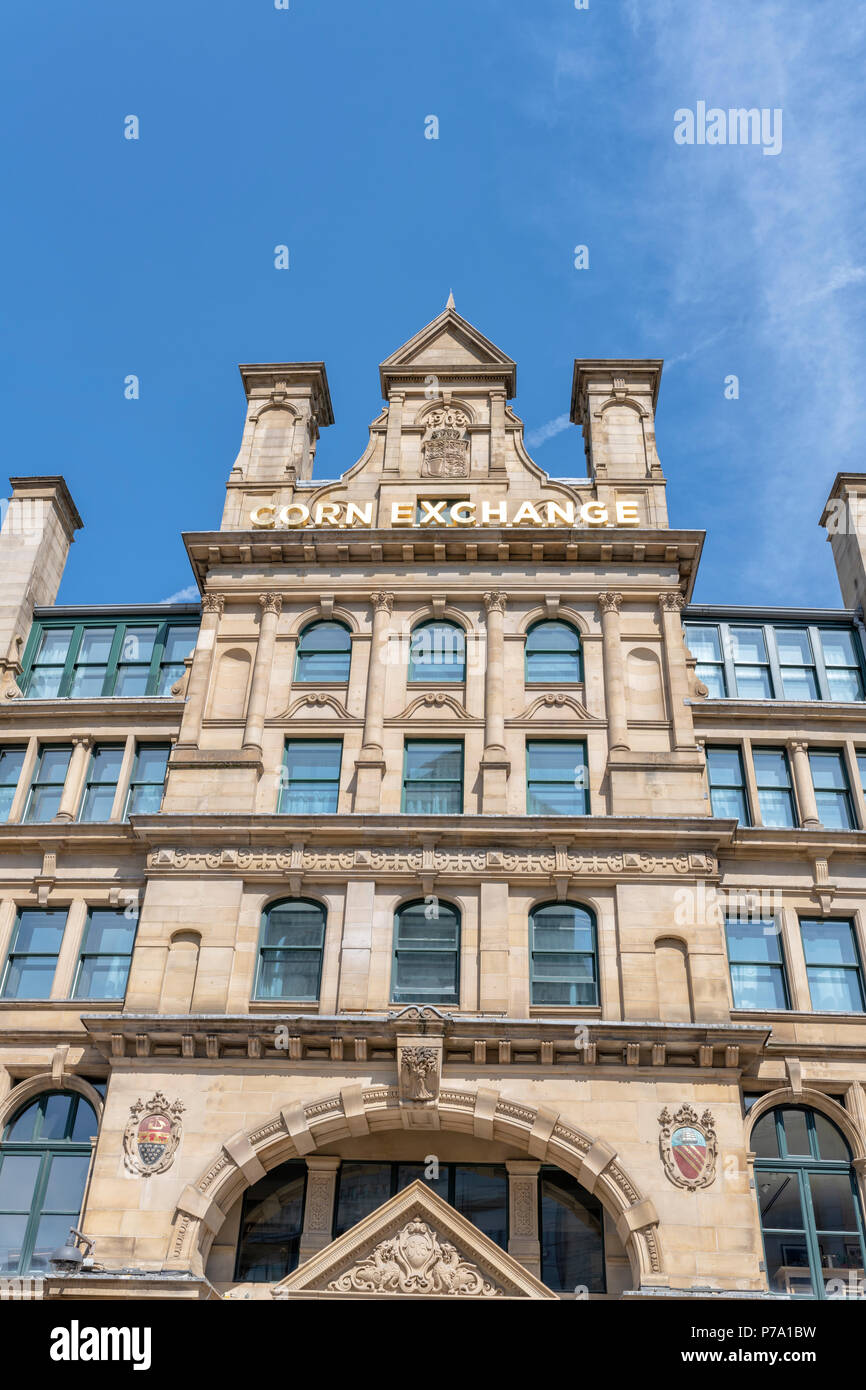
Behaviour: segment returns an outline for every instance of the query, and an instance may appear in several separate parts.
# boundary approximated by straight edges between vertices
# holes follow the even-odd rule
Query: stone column
[[[71,821],[75,819],[84,778],[93,743],[92,736],[76,736],[72,738],[73,750],[67,771],[60,803],[54,819],[60,821]]]
[[[800,740],[790,740],[787,745],[792,767],[793,779],[803,828],[810,829],[819,828],[821,824],[814,791],[808,754],[808,743]]]
[[[274,652],[277,625],[282,603],[281,597],[275,593],[265,593],[258,596],[261,611],[259,634],[252,677],[243,742],[244,750],[261,753],[265,719]]]
[[[224,595],[212,593],[205,593],[202,600],[202,619],[186,690],[184,712],[177,747],[181,749],[198,746],[207,695],[215,653],[216,635],[224,609]]]
[[[629,749],[624,672],[620,635],[620,610],[622,595],[615,592],[606,592],[599,595],[598,602],[602,617],[603,662],[608,725],[609,751]]]
[[[337,1157],[312,1155],[305,1158],[308,1171],[304,1213],[304,1221],[299,1250],[299,1264],[303,1264],[306,1260],[331,1243],[337,1178],[341,1160]]]
[[[494,474],[504,474],[506,470],[505,461],[505,424],[506,394],[504,389],[493,389],[490,395],[490,458],[489,473]]]
[[[384,655],[394,600],[393,593],[380,591],[372,593],[373,617],[366,692],[363,745],[356,766],[355,811],[376,813],[380,810],[382,777],[384,773],[384,714],[386,669]]]
[[[678,590],[662,592],[659,602],[665,666],[669,699],[674,749],[695,749],[694,727],[690,707],[685,703],[690,697],[681,615],[685,602],[684,596]]]
[[[538,1221],[538,1179],[541,1162],[522,1160],[506,1160],[509,1196],[509,1234],[508,1252],[536,1277],[541,1278],[541,1256]]]
[[[504,720],[504,696],[505,674],[504,651],[504,616],[507,594],[499,591],[489,591],[483,597],[487,617],[485,683],[485,746],[481,762],[482,792],[482,813],[505,813],[507,809],[507,783],[510,766],[506,756]]]
[[[400,391],[392,391],[389,396],[389,403],[386,432],[385,451],[383,466],[383,472],[399,472],[401,449],[403,413],[405,393]]]

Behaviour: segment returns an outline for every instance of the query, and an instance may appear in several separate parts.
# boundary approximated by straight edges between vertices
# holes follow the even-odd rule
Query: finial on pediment
[[[453,290],[449,290],[449,294],[448,299],[446,304],[446,308],[452,310],[456,308],[453,294]]]

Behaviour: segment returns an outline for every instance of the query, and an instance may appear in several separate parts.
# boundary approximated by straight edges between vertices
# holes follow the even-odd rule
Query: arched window
[[[596,930],[595,916],[588,908],[572,903],[557,902],[538,906],[530,914],[531,999],[532,1005],[595,1005],[599,1002]]]
[[[307,1168],[303,1161],[290,1161],[274,1169],[248,1189],[243,1198],[235,1275],[238,1282],[271,1282],[280,1280],[298,1266],[300,1239],[303,1227]]]
[[[865,1254],[862,1216],[848,1144],[838,1127],[822,1114],[806,1107],[775,1107],[759,1119],[751,1134],[751,1147],[756,1154],[755,1177],[770,1290],[813,1299],[855,1293],[862,1278]]]
[[[277,999],[301,1002],[314,1002],[318,999],[321,977],[326,915],[320,903],[304,899],[293,899],[271,903],[263,914],[256,985],[254,997],[258,999]]]
[[[434,898],[413,902],[400,907],[395,918],[392,983],[392,1001],[396,1003],[443,1004],[459,1005],[460,915],[456,907]]]
[[[446,621],[429,621],[420,624],[413,629],[410,640],[408,678],[410,682],[437,683],[459,683],[464,681],[466,646],[464,631],[457,625]]]
[[[49,1270],[50,1254],[65,1242],[70,1227],[78,1224],[91,1153],[90,1139],[97,1134],[98,1120],[91,1104],[78,1093],[55,1091],[42,1094],[18,1111],[7,1126],[0,1147],[0,1272],[7,1275]]]
[[[294,679],[296,683],[318,683],[325,682],[346,684],[349,679],[351,656],[351,634],[346,624],[336,621],[316,621],[306,626],[300,634]]]
[[[578,682],[583,680],[580,637],[578,631],[571,624],[556,620],[542,620],[533,624],[528,630],[525,653],[525,678],[527,683],[545,683]]]

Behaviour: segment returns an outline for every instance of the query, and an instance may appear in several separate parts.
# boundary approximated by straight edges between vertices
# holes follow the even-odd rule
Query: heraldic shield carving
[[[426,432],[422,445],[423,463],[421,474],[432,477],[465,477],[469,475],[469,440],[466,432],[469,421],[465,413],[456,408],[444,406],[435,410],[426,420]]]
[[[676,1186],[696,1190],[711,1185],[716,1175],[717,1141],[713,1116],[709,1110],[705,1110],[699,1121],[697,1113],[691,1105],[685,1103],[673,1116],[666,1107],[659,1116],[660,1129],[660,1153],[668,1177]]]
[[[143,1176],[165,1172],[173,1161],[182,1133],[181,1115],[185,1107],[179,1100],[170,1104],[162,1092],[157,1092],[148,1104],[139,1098],[130,1108],[130,1117],[125,1129],[123,1139],[124,1162],[129,1170]]]

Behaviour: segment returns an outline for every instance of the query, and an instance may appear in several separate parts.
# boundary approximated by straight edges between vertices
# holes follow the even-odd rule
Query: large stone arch
[[[295,1103],[254,1129],[233,1134],[195,1184],[184,1189],[175,1209],[165,1267],[202,1275],[210,1247],[226,1216],[243,1191],[279,1164],[344,1139],[395,1129],[449,1130],[510,1144],[571,1173],[606,1209],[629,1256],[635,1288],[646,1282],[663,1283],[663,1265],[656,1210],[651,1199],[643,1197],[617,1160],[616,1151],[603,1140],[593,1139],[562,1121],[557,1111],[548,1106],[535,1107],[503,1096],[493,1088],[454,1089],[444,1086],[433,1106],[422,1108],[401,1104],[396,1086],[354,1084],[344,1087],[338,1094],[304,1105]]]

